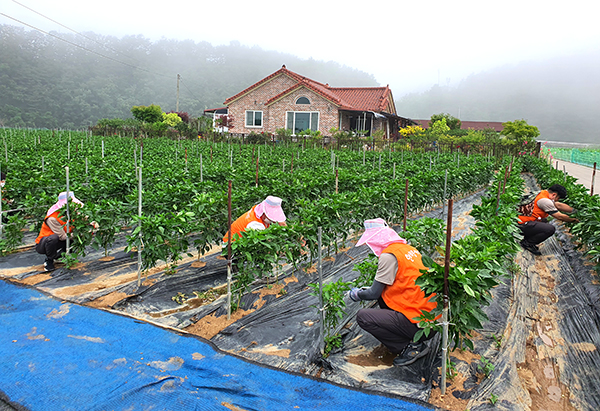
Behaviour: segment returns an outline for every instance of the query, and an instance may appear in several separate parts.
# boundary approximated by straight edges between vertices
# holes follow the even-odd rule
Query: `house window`
[[[250,110],[246,111],[246,127],[262,127],[262,111],[253,111]]]
[[[297,134],[305,130],[317,131],[319,127],[319,112],[287,112],[287,117],[286,128],[292,130],[293,134]]]
[[[305,97],[301,97],[297,99],[296,104],[303,104],[307,105],[311,103],[310,102],[308,98]]]

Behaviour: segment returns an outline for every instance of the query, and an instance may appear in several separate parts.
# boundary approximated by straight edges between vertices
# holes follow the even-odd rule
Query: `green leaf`
[[[475,293],[469,285],[465,284],[464,283],[463,287],[465,291],[468,294],[473,297],[475,297]]]

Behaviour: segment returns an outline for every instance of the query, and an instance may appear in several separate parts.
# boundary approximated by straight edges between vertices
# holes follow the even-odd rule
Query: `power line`
[[[197,96],[194,93],[187,85],[183,80],[183,79],[180,75],[180,80],[181,82],[185,87],[192,95],[195,98],[199,101],[201,101],[201,99]]]
[[[3,13],[0,14],[40,32],[58,39],[74,46],[82,49],[91,53],[118,63],[151,74],[158,75],[158,76],[171,78],[171,76],[163,74],[152,72],[135,65],[129,64],[94,51],[65,39],[40,29]],[[15,3],[41,16],[66,29],[115,53],[120,56],[124,55],[113,48],[106,45],[73,29],[29,7],[15,0],[11,0]],[[201,102],[201,100],[186,84],[180,76],[180,79],[182,83],[194,98]],[[132,60],[137,63],[137,61],[129,56],[125,56]]]
[[[153,72],[131,64],[126,63],[105,55],[92,50],[50,33],[10,16],[0,12],[0,15],[4,16],[19,23],[38,31],[42,33],[50,36],[91,53],[115,62],[147,73],[167,78],[172,78],[171,75],[162,74]]]
[[[35,13],[72,32],[100,45],[101,46],[112,51],[120,56],[124,56],[130,59],[136,61],[132,57],[122,54],[116,50],[100,42],[81,33],[41,13],[15,0],[11,0],[15,3]]]

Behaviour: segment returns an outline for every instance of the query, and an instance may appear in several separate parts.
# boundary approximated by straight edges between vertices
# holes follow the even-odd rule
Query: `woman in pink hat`
[[[268,196],[264,201],[254,206],[247,212],[234,221],[231,226],[231,235],[234,242],[237,234],[240,237],[241,233],[249,229],[262,230],[268,227],[273,223],[277,223],[282,226],[285,226],[286,217],[281,207],[282,199],[274,196]],[[223,238],[224,243],[228,242],[229,238],[227,233]]]
[[[381,219],[380,218],[364,221],[365,231],[355,246],[367,244],[379,258],[377,273],[371,287],[362,289],[354,288],[348,294],[353,301],[370,300],[378,300],[380,309],[367,308],[359,310],[357,314],[357,322],[360,327],[374,336],[393,353],[398,354],[392,363],[396,366],[403,366],[411,364],[428,353],[430,349],[424,341],[413,344],[412,340],[418,329],[416,318],[420,316],[422,310],[430,312],[438,303],[428,301],[433,296],[426,296],[415,281],[421,274],[420,270],[426,269],[421,260],[421,255],[417,249],[411,246]]]
[[[58,197],[58,201],[48,210],[39,234],[35,241],[36,245],[36,251],[40,254],[46,254],[44,266],[44,270],[49,272],[55,270],[54,260],[60,257],[66,249],[66,241],[67,237],[66,226],[66,222],[61,219],[59,215],[61,210],[67,203],[67,192],[61,192]],[[69,196],[73,202],[83,206],[83,203],[76,198],[73,192],[69,192]]]

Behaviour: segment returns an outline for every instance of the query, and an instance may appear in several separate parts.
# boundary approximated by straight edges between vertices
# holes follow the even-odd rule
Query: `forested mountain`
[[[201,115],[204,109],[222,106],[224,100],[277,70],[284,64],[292,71],[334,86],[378,86],[373,75],[337,63],[300,59],[294,55],[245,46],[237,42],[215,47],[209,43],[163,39],[153,42],[140,35],[120,38],[89,33],[82,35],[55,33],[45,34],[9,25],[0,25],[0,125],[9,127],[76,128],[88,126],[103,118],[130,118],[132,106],[157,104],[166,112],[176,109],[177,93],[177,73],[180,77],[179,110],[195,117]],[[540,139],[600,143],[600,133],[595,121],[600,115],[600,53],[596,52],[502,67],[469,76],[454,87],[436,85],[426,92],[402,95],[402,90],[394,90],[398,115],[416,119],[429,119],[432,114],[448,113],[463,120],[492,121],[502,122],[523,119],[540,129]]]
[[[531,125],[538,127],[541,133],[539,140],[595,143],[600,145],[600,129],[596,123],[600,117],[600,51],[539,61],[523,62],[517,65],[505,66],[470,76],[454,87],[436,85],[424,93],[415,93],[403,96],[397,103],[397,110],[401,115],[417,119],[428,119],[435,113],[448,113],[463,120],[492,121],[504,122],[523,118]]]
[[[157,104],[166,112],[176,109],[177,93],[177,73],[180,77],[179,110],[195,117],[200,116],[205,108],[221,107],[224,100],[279,69],[284,64],[292,71],[334,86],[378,86],[372,75],[332,62],[304,60],[289,54],[263,50],[258,47],[249,47],[233,42],[225,46],[213,46],[206,42],[181,41],[164,39],[153,42],[141,36],[127,36],[122,38],[86,33],[82,36],[52,32],[48,35],[10,25],[0,25],[0,126],[13,127],[65,128],[70,129],[88,126],[103,118],[130,118],[132,106]]]

